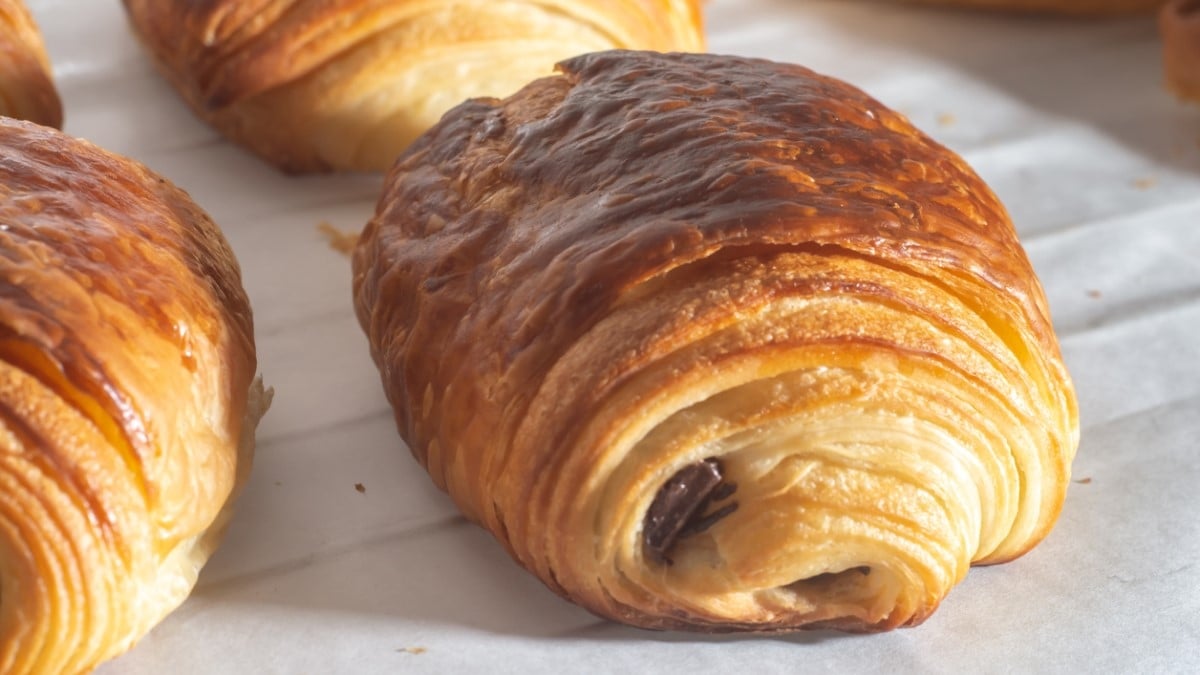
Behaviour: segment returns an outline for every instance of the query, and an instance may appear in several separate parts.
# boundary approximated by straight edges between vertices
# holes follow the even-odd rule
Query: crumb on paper
[[[1102,297],[1102,292],[1097,289],[1091,289],[1086,291],[1087,297],[1094,299],[1098,299]]]
[[[1083,477],[1085,478],[1076,479],[1074,482],[1078,484],[1082,484],[1084,485],[1091,484],[1093,479],[1090,477]]]
[[[360,493],[366,493],[366,489],[364,484],[362,483],[355,483],[355,490],[359,492]]]
[[[1134,180],[1132,184],[1135,189],[1142,190],[1147,190],[1154,187],[1157,183],[1156,179],[1152,177],[1143,177]]]
[[[353,251],[359,236],[359,232],[345,231],[339,229],[327,221],[322,221],[317,226],[317,231],[326,238],[330,248],[345,255],[350,255]]]
[[[946,127],[953,126],[957,121],[957,117],[951,113],[942,113],[937,118],[937,122],[939,126]]]
[[[395,650],[399,653],[405,653],[414,655],[418,655],[426,653],[427,649],[425,647],[416,647],[406,647]]]
[[[274,485],[277,487],[281,487],[283,485],[282,481],[274,481]]]

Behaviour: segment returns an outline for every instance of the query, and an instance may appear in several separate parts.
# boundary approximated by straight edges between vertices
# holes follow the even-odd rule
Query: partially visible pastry
[[[1002,204],[963,160],[857,89],[797,66],[726,56],[615,51],[575,57],[506,100],[474,100],[454,108],[398,160],[353,256],[355,304],[403,438],[437,484],[551,589],[603,616],[637,626],[708,631],[776,631],[826,627],[871,632],[922,622],[974,565],[1009,561],[1028,551],[1050,532],[1063,504],[1078,439],[1077,408],[1041,288]]]
[[[690,51],[703,49],[699,0],[334,0],[318,2],[299,0],[123,0],[135,29],[167,76],[199,116],[231,138],[287,172],[387,169],[402,149],[452,107],[472,96],[507,96],[532,79],[550,73],[548,64],[579,53],[614,48]]]
[[[1148,13],[1162,6],[1168,0],[903,0],[909,2],[958,6],[979,9],[1036,12],[1047,12],[1068,15],[1107,15],[1141,13]]]
[[[46,126],[61,127],[63,115],[61,103],[52,79],[51,68],[40,32],[28,10],[20,0],[0,0],[0,116],[24,119]]]
[[[1160,24],[1164,40],[1165,67],[1168,85],[1181,97],[1200,102],[1200,0],[1174,0],[1161,11]]]
[[[250,468],[255,426],[270,397],[255,379],[256,362],[251,312],[234,256],[217,227],[183,192],[140,165],[44,127],[0,119],[0,451],[0,672],[6,675],[79,674],[127,650],[187,597],[226,526],[233,499]]]

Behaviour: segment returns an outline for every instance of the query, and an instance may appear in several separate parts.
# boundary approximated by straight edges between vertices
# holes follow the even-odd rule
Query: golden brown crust
[[[0,288],[0,526],[0,672],[82,672],[125,650],[185,598],[219,537],[231,498],[248,469],[258,393],[251,385],[256,368],[251,313],[235,259],[219,230],[184,193],[140,165],[54,131],[10,120],[0,120]]]
[[[40,32],[28,10],[20,0],[0,0],[0,116],[14,117],[57,128],[62,126],[62,106],[51,77],[51,70]]]
[[[906,2],[959,6],[976,9],[1036,12],[1045,12],[1068,15],[1096,16],[1143,13],[1148,13],[1161,7],[1168,0],[901,0]]]
[[[1164,40],[1165,65],[1168,84],[1180,97],[1200,102],[1200,3],[1196,0],[1175,0],[1164,7],[1160,15],[1160,25]]]
[[[616,47],[668,50],[700,50],[703,46],[699,0],[475,0],[468,2],[417,0],[340,0],[332,2],[300,2],[296,0],[166,0],[124,0],[133,25],[163,71],[199,115],[229,137],[286,171],[385,170],[404,146],[438,119],[443,111],[472,96],[506,95],[538,76],[549,74],[546,64],[581,52]]]
[[[649,628],[774,631],[816,627],[871,631],[921,622],[972,563],[999,562],[1021,555],[1047,534],[1062,504],[1077,439],[1075,401],[1037,281],[1001,204],[964,162],[859,90],[799,67],[732,57],[608,51],[561,63],[562,76],[536,81],[509,99],[469,101],[449,113],[400,158],[353,257],[355,303],[403,437],[438,485],[552,589],[606,617]],[[675,475],[707,457],[718,463],[734,510],[654,560],[646,543],[648,510]]]

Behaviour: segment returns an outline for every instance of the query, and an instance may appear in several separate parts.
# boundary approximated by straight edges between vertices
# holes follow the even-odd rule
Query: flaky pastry
[[[236,261],[219,230],[184,193],[138,164],[47,128],[12,120],[0,120],[0,403],[0,671],[7,675],[84,672],[127,649],[186,598],[224,529],[233,497],[250,468],[254,426],[270,398],[254,378],[256,365],[251,313]]]
[[[551,72],[547,64],[581,53],[610,48],[698,50],[703,48],[699,0],[203,0],[124,0],[133,25],[163,70],[198,115],[232,139],[286,171],[386,170],[403,148],[449,109],[471,96],[507,96],[531,80]]]
[[[51,69],[41,34],[28,10],[20,0],[0,0],[0,116],[24,119],[48,126],[62,127],[62,106],[51,76]]]
[[[453,109],[399,159],[353,257],[355,302],[402,436],[438,486],[553,590],[602,616],[642,627],[724,631],[775,631],[819,627],[876,631],[923,621],[973,564],[1009,562],[1048,534],[1063,502],[1078,436],[1076,403],[1039,285],[1003,206],[963,161],[859,90],[799,67],[736,57],[613,51],[574,58],[506,100],[475,100]]]

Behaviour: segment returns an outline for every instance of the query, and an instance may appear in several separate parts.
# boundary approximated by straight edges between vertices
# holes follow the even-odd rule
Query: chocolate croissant
[[[1169,85],[1180,97],[1200,102],[1200,0],[1175,0],[1161,10],[1160,25],[1164,40],[1166,74]]]
[[[399,159],[353,257],[355,303],[402,437],[438,485],[552,590],[600,615],[636,626],[711,631],[776,631],[820,627],[870,632],[923,621],[972,565],[1013,560],[1048,535],[1063,502],[1078,435],[1076,402],[1039,285],[1003,206],[963,161],[859,90],[800,67],[735,57],[612,51],[574,58],[506,100],[474,100],[453,109]]]
[[[285,171],[386,170],[403,148],[453,106],[472,96],[506,96],[536,77],[552,74],[548,64],[575,54],[618,47],[663,50],[699,50],[703,48],[699,0],[335,0],[320,2],[300,0],[123,0],[134,27],[162,69],[197,114],[227,136]]]
[[[0,407],[0,673],[81,673],[126,650],[184,600],[220,537],[230,513],[230,502],[250,467],[254,427],[269,400],[257,379],[251,313],[233,254],[216,226],[185,194],[140,165],[49,129],[11,120],[0,120]]]
[[[47,126],[61,127],[63,118],[61,102],[52,80],[50,66],[41,35],[31,15],[21,0],[0,0],[0,116],[24,119]]]

